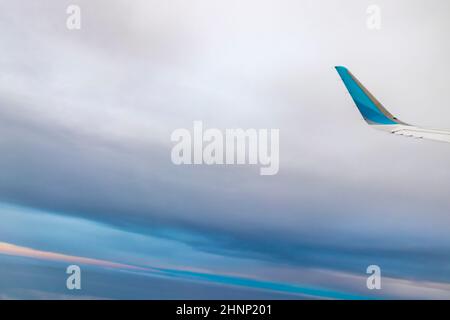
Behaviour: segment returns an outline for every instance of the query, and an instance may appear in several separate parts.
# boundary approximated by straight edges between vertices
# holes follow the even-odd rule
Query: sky
[[[450,110],[446,93],[450,78],[448,1],[297,1],[292,0],[235,1],[199,0],[185,1],[53,0],[37,1],[0,1],[0,245],[0,299],[85,299],[226,298],[297,299],[450,298],[450,166],[450,149],[447,144],[391,136],[370,129],[358,113],[333,67],[344,64],[392,113],[405,122],[436,128],[450,128]],[[260,176],[258,166],[175,166],[171,161],[171,133],[178,128],[191,128],[198,119],[208,128],[263,128],[280,130],[280,170],[276,176]],[[83,267],[83,289],[75,292],[67,290],[65,269],[70,261]],[[366,289],[366,267],[379,264],[382,272],[382,290]],[[66,29],[67,8],[71,3],[81,7],[81,30]],[[381,8],[381,29],[367,29],[367,6],[374,4]]]

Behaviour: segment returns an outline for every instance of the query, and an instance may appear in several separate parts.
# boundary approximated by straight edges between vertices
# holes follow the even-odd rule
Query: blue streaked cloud
[[[22,298],[44,297],[77,298],[120,298],[125,299],[154,297],[158,290],[145,292],[144,286],[134,291],[129,286],[133,279],[144,278],[147,285],[156,282],[160,288],[166,280],[176,286],[192,286],[200,290],[192,292],[191,298],[202,298],[206,292],[214,292],[211,297],[224,298],[233,296],[245,298],[259,297],[264,298],[293,298],[362,299],[411,297],[415,298],[427,296],[437,298],[447,298],[450,286],[433,282],[408,281],[386,277],[382,294],[365,289],[366,274],[362,273],[339,273],[317,267],[313,268],[292,262],[276,259],[268,259],[264,255],[257,257],[244,254],[252,248],[241,251],[236,247],[234,255],[226,251],[231,249],[216,243],[204,251],[201,246],[187,245],[196,237],[184,235],[177,240],[150,234],[145,234],[92,221],[17,206],[2,204],[0,208],[1,225],[0,233],[4,242],[0,242],[0,257],[5,263],[5,268],[0,277],[4,294],[23,294]],[[87,286],[80,292],[71,293],[65,290],[65,268],[70,264],[80,264],[86,272]],[[21,288],[15,288],[11,279],[18,276],[7,267],[11,263],[20,269],[30,270],[26,281],[21,281]],[[95,282],[90,284],[92,273],[108,282],[107,286],[113,288],[117,295],[111,295],[109,290],[100,291]],[[50,284],[57,284],[55,288],[40,285],[43,276],[52,279]],[[165,298],[187,297],[179,292],[165,292]],[[166,230],[162,233],[170,234],[176,239],[176,230],[171,233]],[[209,240],[197,238],[198,243]],[[223,293],[221,285],[229,288]],[[210,289],[202,291],[205,286]],[[317,251],[319,258],[322,253]]]

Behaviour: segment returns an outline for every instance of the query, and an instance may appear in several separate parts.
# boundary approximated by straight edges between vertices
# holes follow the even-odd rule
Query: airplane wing
[[[336,69],[356,105],[364,119],[370,126],[376,129],[392,133],[392,134],[399,135],[421,139],[426,139],[450,143],[450,131],[444,130],[427,129],[411,125],[401,121],[384,108],[382,104],[365,88],[347,68],[341,66],[337,66]]]

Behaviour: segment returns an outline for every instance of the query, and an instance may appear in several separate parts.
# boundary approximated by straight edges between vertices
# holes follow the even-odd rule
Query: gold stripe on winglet
[[[348,69],[347,71],[351,77],[363,91],[375,105],[386,117],[395,122],[399,124],[405,125],[409,125],[408,124],[398,119],[394,116],[371,94],[362,84]]]

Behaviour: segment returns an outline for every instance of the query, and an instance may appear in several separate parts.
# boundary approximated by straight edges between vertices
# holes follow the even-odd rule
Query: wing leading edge
[[[361,114],[366,122],[371,126],[376,129],[389,132],[393,134],[411,137],[419,139],[426,139],[450,143],[450,131],[444,130],[440,130],[428,129],[415,126],[403,122],[391,114],[359,81],[347,68],[341,66],[337,66],[336,69]]]

